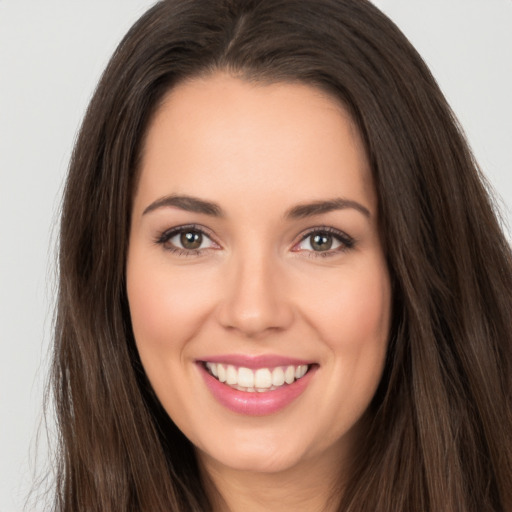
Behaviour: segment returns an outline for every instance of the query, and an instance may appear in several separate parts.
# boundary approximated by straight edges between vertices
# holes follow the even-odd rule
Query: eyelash
[[[165,250],[170,252],[179,256],[198,256],[211,248],[195,249],[186,249],[174,246],[175,245],[166,245],[174,236],[185,233],[190,232],[198,233],[212,241],[216,245],[218,245],[213,239],[208,230],[201,226],[193,224],[189,225],[185,225],[172,228],[163,232],[155,240],[155,244],[162,245]]]
[[[304,252],[309,257],[315,258],[320,257],[324,258],[333,256],[350,250],[354,248],[356,243],[355,239],[343,232],[334,228],[325,226],[326,227],[316,227],[309,230],[302,236],[299,242],[294,245],[295,247],[314,235],[327,235],[332,237],[341,244],[340,247],[324,251],[302,250],[297,250],[294,252]]]
[[[329,257],[353,249],[356,243],[355,239],[343,232],[334,228],[325,226],[312,228],[305,233],[298,242],[294,244],[292,251],[306,253],[308,257],[316,258],[317,257]],[[198,256],[211,249],[211,247],[200,249],[186,249],[178,247],[174,245],[166,245],[171,239],[177,235],[189,232],[193,232],[198,233],[207,238],[214,244],[220,247],[213,239],[209,231],[198,225],[193,224],[180,226],[167,230],[162,233],[155,239],[155,243],[163,246],[165,250],[170,252],[179,256]],[[321,251],[294,249],[313,235],[327,235],[332,237],[341,244],[338,248]]]

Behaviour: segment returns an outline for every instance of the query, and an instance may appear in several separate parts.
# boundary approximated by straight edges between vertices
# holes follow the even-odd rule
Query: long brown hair
[[[164,94],[180,81],[219,70],[262,82],[298,81],[322,88],[345,104],[358,126],[370,161],[379,202],[380,228],[394,287],[393,324],[384,376],[368,413],[371,418],[369,432],[340,499],[340,510],[353,512],[470,511],[479,512],[512,509],[512,255],[475,162],[452,113],[428,69],[398,28],[366,0],[165,0],[156,4],[136,23],[118,47],[103,76],[88,109],[72,157],[63,204],[60,243],[60,282],[55,338],[52,383],[59,428],[59,445],[55,508],[59,511],[208,511],[210,506],[191,445],[163,410],[146,379],[133,341],[124,278],[132,198],[145,131]]]

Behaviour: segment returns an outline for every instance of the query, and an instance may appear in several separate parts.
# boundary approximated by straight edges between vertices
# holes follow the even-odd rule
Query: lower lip
[[[199,368],[207,386],[218,402],[233,412],[244,415],[253,416],[261,416],[275,413],[285,408],[301,395],[305,390],[310,382],[312,377],[316,370],[317,366],[313,366],[303,377],[295,381],[291,384],[286,384],[274,390],[263,392],[245,392],[234,389],[227,385],[222,383],[215,378],[204,368],[203,364],[198,364]]]

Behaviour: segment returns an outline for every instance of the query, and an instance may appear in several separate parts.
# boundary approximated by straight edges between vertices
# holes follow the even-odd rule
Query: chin
[[[290,437],[289,432],[271,432],[266,429],[250,429],[246,431],[232,430],[217,438],[203,439],[203,443],[196,443],[199,459],[203,459],[206,464],[213,467],[223,467],[235,471],[262,473],[272,473],[285,472],[301,466],[314,457],[316,453],[310,453],[309,447],[312,443],[305,432],[296,431]],[[313,443],[316,447],[320,443]]]
[[[221,465],[234,471],[251,472],[265,474],[284,472],[292,469],[300,464],[301,458],[297,453],[291,454],[286,453],[276,448],[270,453],[256,448],[252,449],[238,450],[236,448],[227,453],[225,452],[221,454],[211,453],[205,454],[208,459],[213,460],[215,465]]]

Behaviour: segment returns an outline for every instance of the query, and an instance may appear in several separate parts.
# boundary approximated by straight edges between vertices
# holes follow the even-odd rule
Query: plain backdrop
[[[60,196],[71,150],[82,116],[102,70],[118,42],[134,21],[154,2],[150,0],[0,0],[0,512],[21,511],[36,468],[48,462],[44,430],[37,443],[37,430],[42,417],[42,397],[47,370],[55,287],[55,253]],[[376,4],[396,22],[424,57],[462,124],[478,161],[501,198],[505,219],[512,220],[512,0],[375,0]],[[27,510],[40,510],[42,506],[30,505]]]

